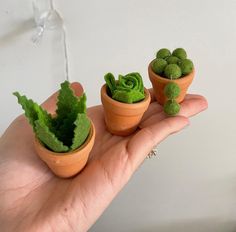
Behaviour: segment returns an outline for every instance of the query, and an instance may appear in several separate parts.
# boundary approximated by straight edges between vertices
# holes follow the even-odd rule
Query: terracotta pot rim
[[[40,146],[42,149],[46,151],[48,157],[52,157],[53,158],[58,157],[62,158],[63,156],[64,158],[69,157],[67,158],[71,157],[76,154],[80,151],[80,153],[83,149],[87,148],[86,147],[90,142],[93,138],[95,134],[95,127],[91,119],[90,120],[91,125],[89,134],[84,143],[78,148],[72,151],[66,152],[54,152],[46,148],[39,139],[38,139],[36,135],[34,141],[36,146]]]
[[[153,63],[155,59],[151,61],[148,67],[149,72],[151,72],[156,79],[157,77],[160,81],[164,82],[168,82],[172,81],[177,83],[184,82],[188,81],[188,79],[192,79],[195,73],[195,69],[191,70],[193,71],[187,75],[177,79],[173,79],[173,80],[163,77],[155,73],[152,69],[152,63]]]
[[[111,98],[107,93],[106,87],[108,86],[105,84],[104,84],[101,89],[101,94],[104,99],[108,102],[113,105],[116,105],[117,107],[128,108],[138,108],[142,105],[149,101],[150,97],[150,95],[149,90],[144,87],[145,97],[144,99],[139,102],[133,103],[129,104],[131,103],[126,103],[120,102]]]

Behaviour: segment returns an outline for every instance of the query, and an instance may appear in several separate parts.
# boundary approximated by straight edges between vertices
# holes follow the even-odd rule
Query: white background
[[[129,0],[71,1],[55,0],[55,6],[64,18],[68,39],[69,66],[70,80],[82,82],[88,97],[88,105],[100,104],[99,87],[104,83],[103,77],[106,72],[125,74],[132,71],[138,71],[142,74],[146,86],[151,87],[147,74],[147,66],[159,48],[166,47],[173,49],[177,47],[184,47],[194,62],[197,73],[189,92],[204,94],[209,102],[209,110],[191,120],[191,126],[179,134],[170,137],[159,145],[159,156],[145,161],[129,183],[92,228],[91,232],[102,232],[106,231],[119,232],[172,232],[176,231],[191,232],[231,232],[236,231],[236,109],[236,1],[232,0]],[[10,122],[22,111],[11,92],[17,90],[40,103],[58,88],[64,77],[64,66],[61,36],[57,31],[46,31],[42,43],[35,45],[29,39],[35,33],[31,0],[0,0],[0,135],[4,132]]]

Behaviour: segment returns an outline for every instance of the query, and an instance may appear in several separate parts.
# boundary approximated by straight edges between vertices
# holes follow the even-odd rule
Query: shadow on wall
[[[144,228],[137,231],[135,232],[236,232],[236,219],[235,217],[235,221],[225,221],[221,219],[217,219],[217,218],[214,219],[210,218],[212,219],[208,219],[188,220],[188,221],[168,223],[156,226],[157,227]]]
[[[17,24],[16,24],[15,28],[14,28],[4,35],[0,36],[0,47],[2,47],[10,43],[16,39],[19,36],[26,33],[34,28],[35,28],[35,23],[34,19],[28,19],[28,20],[21,22]]]

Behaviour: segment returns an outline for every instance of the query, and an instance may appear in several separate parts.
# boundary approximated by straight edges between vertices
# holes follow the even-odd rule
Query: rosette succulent
[[[127,103],[135,103],[140,101],[144,99],[145,98],[144,87],[141,75],[137,72],[133,72],[128,74],[124,76],[123,75],[119,75],[118,79],[116,82],[114,75],[111,73],[107,73],[104,77],[104,78],[106,82],[108,94],[111,98],[120,102]]]
[[[57,108],[55,116],[53,116],[46,111],[39,105],[26,97],[27,96],[21,96],[18,92],[12,93],[18,98],[18,102],[22,107],[25,112],[25,115],[28,119],[37,137],[45,147],[52,151],[61,153],[65,152],[72,151],[80,147],[86,140],[88,136],[90,131],[91,123],[86,113],[86,95],[84,94],[80,97],[75,96],[72,89],[70,87],[69,82],[65,81],[61,86],[57,100]]]
[[[156,59],[152,62],[152,70],[157,74],[165,78],[171,79],[176,79],[181,78],[191,73],[194,67],[193,62],[189,59],[187,59],[187,54],[186,52],[183,48],[179,48],[175,49],[172,53],[168,50],[169,49],[163,48],[158,51],[156,55]]]

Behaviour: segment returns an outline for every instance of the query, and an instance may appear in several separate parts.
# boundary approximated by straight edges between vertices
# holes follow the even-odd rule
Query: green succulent
[[[109,91],[108,92],[113,99],[119,101],[119,102],[130,103],[135,103],[140,101],[144,99],[145,98],[144,87],[141,75],[137,72],[133,72],[128,74],[124,76],[119,74],[118,81],[116,81],[114,75],[111,73],[107,73],[104,77],[107,86]]]
[[[183,75],[187,75],[192,72],[192,71],[194,67],[193,62],[189,59],[182,59],[184,60],[180,60],[178,64],[181,69]]]
[[[178,97],[180,95],[180,91],[181,91],[179,86],[175,82],[171,82],[169,83],[165,86],[164,91],[165,96],[169,99],[174,99]]]
[[[22,96],[17,92],[13,93],[17,98],[19,103],[22,107],[25,112],[25,115],[28,119],[38,139],[49,149],[55,152],[63,153],[64,152],[72,151],[80,147],[85,141],[89,134],[90,129],[91,125],[90,121],[86,113],[86,95],[84,94],[80,97],[75,96],[70,86],[68,81],[65,81],[61,86],[57,100],[57,105],[56,116],[54,117],[46,111],[39,105],[26,97],[27,96]]]
[[[152,64],[152,68],[155,73],[159,75],[161,75],[164,71],[165,68],[167,64],[167,61],[164,59],[158,58],[154,60]]]
[[[164,73],[167,78],[172,79],[179,79],[177,78],[181,77],[182,73],[180,67],[176,64],[168,64],[165,68]]]
[[[185,50],[182,48],[179,48],[175,49],[172,53],[172,55],[178,57],[180,59],[186,59],[187,58],[187,54]]]
[[[170,56],[171,54],[170,50],[167,49],[167,48],[163,48],[159,50],[156,54],[156,58],[159,58],[164,59]]]
[[[170,64],[177,64],[178,63],[180,59],[178,57],[171,55],[173,56],[168,56],[170,57],[166,58],[167,63]]]
[[[164,105],[164,111],[167,115],[172,116],[173,116],[179,113],[180,109],[180,105],[175,101],[177,100],[170,99],[172,100],[168,100]]]

